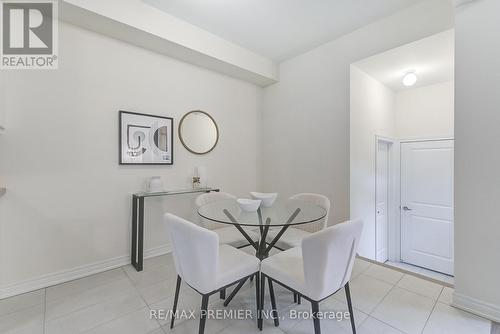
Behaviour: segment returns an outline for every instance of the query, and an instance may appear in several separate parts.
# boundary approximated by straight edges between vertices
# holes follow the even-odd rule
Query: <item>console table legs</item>
[[[158,197],[174,195],[189,194],[202,193],[219,192],[219,189],[215,188],[201,188],[197,189],[180,190],[157,192],[149,192],[151,193],[144,192],[132,194],[132,225],[131,256],[131,263],[137,271],[143,271],[144,225],[144,204],[145,198],[154,197]]]
[[[144,230],[144,197],[133,196],[132,203],[132,241],[131,258],[131,262],[134,267],[138,271],[143,271],[143,252]]]

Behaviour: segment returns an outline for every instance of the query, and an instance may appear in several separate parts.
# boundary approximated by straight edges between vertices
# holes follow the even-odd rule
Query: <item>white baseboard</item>
[[[161,246],[155,247],[144,251],[144,259],[146,259],[162,255],[172,252],[171,251],[170,245],[163,245]]]
[[[453,297],[452,306],[456,307],[463,310],[496,322],[500,322],[500,306],[496,305],[479,300],[462,294],[454,292]]]
[[[29,292],[40,289],[63,283],[113,269],[129,264],[130,264],[130,254],[121,256],[80,266],[74,268],[40,276],[36,278],[13,284],[0,287],[0,299],[2,299]],[[169,245],[165,245],[145,250],[143,254],[145,259],[169,253],[171,251]]]

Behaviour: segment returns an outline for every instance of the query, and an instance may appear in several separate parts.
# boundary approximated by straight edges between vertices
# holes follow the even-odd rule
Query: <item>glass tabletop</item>
[[[247,212],[242,210],[236,200],[227,200],[206,204],[199,208],[198,213],[200,216],[211,221],[227,224],[236,224],[244,226],[260,226],[262,221],[265,225],[267,221],[270,226],[296,225],[317,222],[326,216],[326,210],[316,204],[308,203],[303,201],[291,200],[278,201],[270,207],[261,207],[258,211],[252,212]],[[263,219],[258,219],[260,214]]]

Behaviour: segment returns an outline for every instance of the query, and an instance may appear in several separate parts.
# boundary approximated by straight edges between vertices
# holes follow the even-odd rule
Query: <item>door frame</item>
[[[449,137],[431,137],[415,138],[403,139],[399,140],[398,147],[398,158],[397,164],[398,168],[397,185],[397,207],[398,213],[396,219],[395,235],[393,251],[394,251],[392,259],[391,258],[391,252],[389,255],[391,261],[402,262],[402,234],[402,215],[403,213],[401,209],[401,191],[402,193],[401,184],[401,145],[405,143],[422,142],[437,141],[454,140],[453,136]],[[389,252],[391,249],[389,247]]]
[[[388,254],[388,260],[393,260],[395,243],[390,240],[395,238],[395,234],[394,225],[396,225],[398,221],[398,207],[399,203],[397,189],[397,180],[398,170],[396,162],[399,157],[399,147],[397,139],[379,135],[375,135],[375,164],[374,168],[375,172],[374,176],[375,192],[373,196],[374,208],[373,214],[375,225],[375,247],[374,251],[375,259],[376,260],[377,251],[378,247],[377,242],[377,236],[378,234],[376,220],[377,222],[377,178],[378,172],[377,168],[378,164],[378,159],[379,143],[384,143],[388,145],[388,193],[387,206],[388,234],[387,238],[388,242],[387,248]]]
[[[377,182],[376,178],[377,172],[377,165],[378,145],[380,141],[388,144],[389,154],[389,172],[388,209],[388,260],[395,262],[402,262],[401,249],[402,246],[401,241],[401,226],[402,222],[401,201],[401,145],[405,143],[450,140],[454,140],[454,136],[446,137],[431,137],[413,138],[397,139],[379,135],[375,135],[375,172],[374,176],[375,192],[373,196],[374,210],[373,212],[374,222],[376,222],[376,206]],[[376,255],[377,247],[377,229],[375,224],[375,243],[374,255]]]

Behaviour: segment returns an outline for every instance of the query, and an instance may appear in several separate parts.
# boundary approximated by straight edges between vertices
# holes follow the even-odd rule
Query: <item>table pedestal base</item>
[[[275,245],[278,240],[279,240],[289,227],[291,223],[301,211],[301,209],[297,208],[287,221],[285,225],[283,225],[280,231],[268,245],[266,241],[267,235],[270,227],[271,219],[267,218],[264,225],[261,212],[259,207],[258,211],[260,234],[261,236],[259,241],[255,242],[238,223],[231,213],[225,208],[223,212],[231,221],[238,230],[256,251],[256,257],[261,261],[268,257],[270,251]],[[242,281],[231,293],[224,303],[224,307],[228,305],[244,284]],[[262,289],[261,294],[265,293],[264,292],[261,287],[257,289]],[[259,284],[258,279],[256,284]]]

